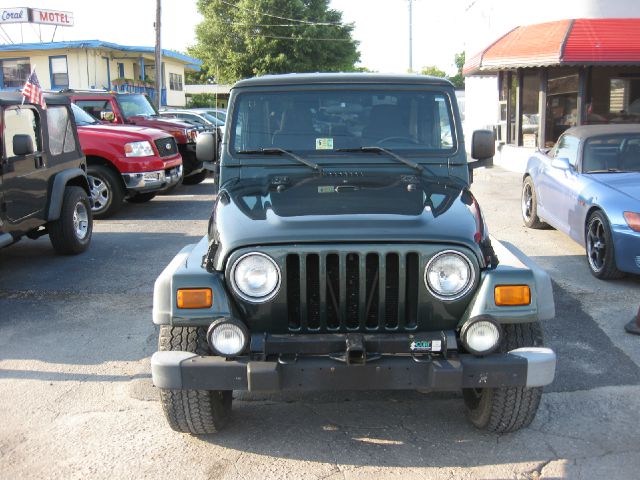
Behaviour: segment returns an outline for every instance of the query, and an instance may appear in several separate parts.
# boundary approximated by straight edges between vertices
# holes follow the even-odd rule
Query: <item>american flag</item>
[[[41,87],[36,74],[35,70],[32,70],[22,90],[22,95],[31,103],[38,104],[44,109],[46,109],[46,104],[43,95]]]

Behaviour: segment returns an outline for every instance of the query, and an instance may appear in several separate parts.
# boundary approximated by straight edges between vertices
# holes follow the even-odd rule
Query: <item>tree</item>
[[[196,28],[197,45],[189,49],[189,54],[204,61],[201,78],[214,77],[218,83],[230,83],[239,79],[258,75],[295,72],[334,71],[352,71],[359,58],[358,43],[351,37],[353,24],[342,24],[342,13],[328,8],[329,0],[198,0],[197,6],[204,19]]]
[[[457,70],[456,75],[452,76],[447,75],[444,71],[435,66],[427,66],[423,67],[420,73],[423,75],[429,75],[442,78],[445,78],[452,82],[456,89],[464,89],[464,77],[462,73],[465,61],[465,52],[455,54],[454,60]]]

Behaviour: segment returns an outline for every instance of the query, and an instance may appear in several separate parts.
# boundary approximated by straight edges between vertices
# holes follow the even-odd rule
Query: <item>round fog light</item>
[[[226,319],[219,319],[212,323],[208,331],[207,336],[209,345],[213,352],[221,356],[229,357],[239,355],[245,348],[248,340],[248,336],[245,328],[237,323]]]
[[[491,317],[478,317],[477,319],[473,319],[465,324],[462,328],[461,333],[461,340],[466,349],[471,353],[477,355],[486,355],[494,351],[499,345],[501,338],[501,327]]]

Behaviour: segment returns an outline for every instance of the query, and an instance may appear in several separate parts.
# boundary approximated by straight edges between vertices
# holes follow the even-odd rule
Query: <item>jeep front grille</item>
[[[154,142],[157,148],[160,157],[165,157],[175,155],[178,153],[178,150],[174,136],[165,138],[159,139]]]
[[[285,280],[288,310],[288,329],[292,332],[337,331],[408,331],[417,328],[419,286],[421,282],[420,255],[415,252],[361,253],[345,252],[287,254]]]

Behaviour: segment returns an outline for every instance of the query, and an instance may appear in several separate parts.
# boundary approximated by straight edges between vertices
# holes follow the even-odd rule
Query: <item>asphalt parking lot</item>
[[[640,306],[640,278],[603,282],[590,276],[582,248],[556,230],[531,231],[522,227],[519,213],[520,175],[497,168],[477,172],[473,190],[481,204],[492,234],[514,252],[523,252],[548,271],[553,278],[557,317],[543,325],[546,343],[558,352],[557,380],[547,388],[538,415],[529,429],[503,436],[480,432],[465,421],[461,397],[455,394],[356,392],[255,395],[236,395],[232,425],[218,435],[198,438],[171,431],[165,422],[149,372],[149,357],[156,350],[157,332],[151,321],[153,281],[182,246],[196,241],[205,233],[214,193],[212,181],[190,187],[179,187],[170,195],[158,196],[146,205],[128,205],[112,219],[95,222],[93,244],[85,254],[74,257],[56,257],[47,238],[23,240],[0,253],[0,478],[144,478],[369,479],[458,478],[515,479],[525,478],[638,478],[640,463],[640,338],[622,330]]]

